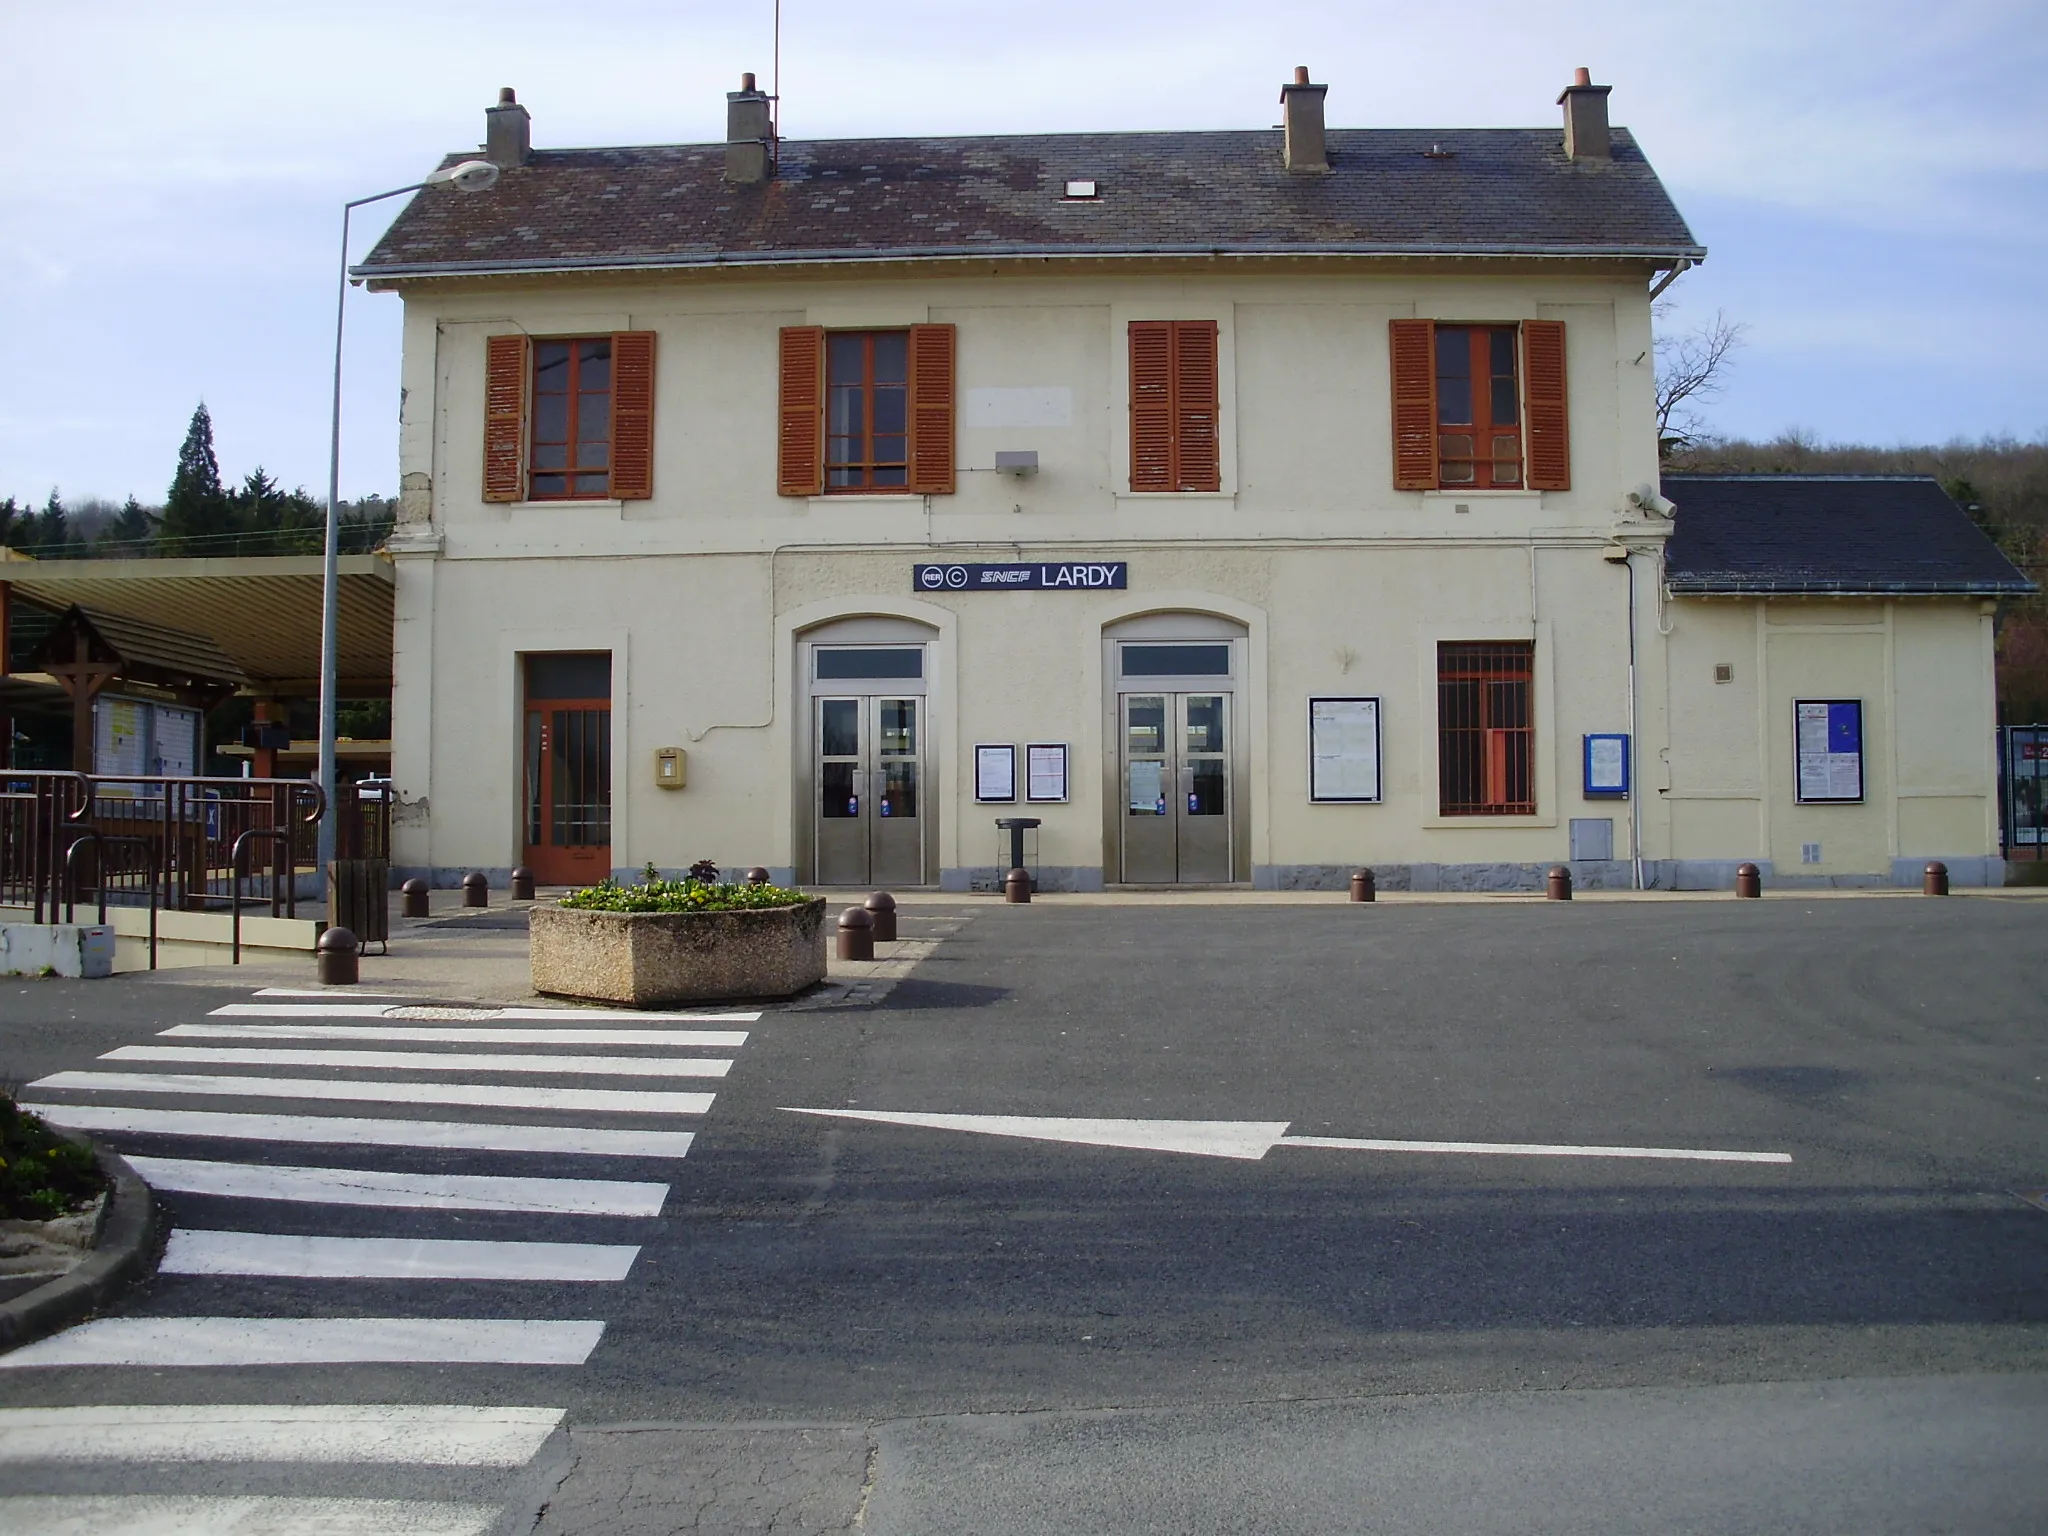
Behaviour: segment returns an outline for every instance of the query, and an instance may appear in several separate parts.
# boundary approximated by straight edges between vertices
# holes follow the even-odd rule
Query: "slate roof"
[[[777,174],[764,185],[738,188],[723,181],[724,144],[537,151],[486,192],[468,195],[435,189],[416,195],[355,273],[367,278],[588,268],[666,268],[782,262],[1013,256],[1438,254],[1632,258],[1667,264],[1705,255],[1627,130],[1613,130],[1610,162],[1567,160],[1560,129],[1331,130],[1331,173],[1293,176],[1282,169],[1280,131],[1126,133],[783,142]],[[1098,199],[1066,200],[1066,179],[1095,178]]]
[[[1931,477],[1830,475],[1664,475],[1662,492],[1677,508],[1666,554],[1666,589],[1673,594],[2021,595],[2037,590]]]

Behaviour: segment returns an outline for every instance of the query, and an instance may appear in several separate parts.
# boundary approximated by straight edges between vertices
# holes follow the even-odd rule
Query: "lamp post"
[[[421,182],[344,203],[336,315],[331,428],[330,477],[325,527],[322,585],[319,752],[317,779],[328,806],[318,828],[318,861],[323,881],[336,850],[337,641],[339,480],[343,330],[348,282],[348,251],[351,215],[359,207],[429,188],[450,187],[464,193],[488,190],[499,180],[499,166],[489,161],[472,159],[435,171]]]

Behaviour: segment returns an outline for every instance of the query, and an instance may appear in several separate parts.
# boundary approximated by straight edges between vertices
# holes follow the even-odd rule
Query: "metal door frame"
[[[1123,885],[1123,778],[1122,699],[1127,695],[1221,694],[1229,697],[1228,808],[1230,884],[1247,884],[1250,879],[1250,748],[1247,729],[1249,639],[1245,626],[1234,620],[1202,613],[1146,615],[1109,626],[1102,635],[1104,693],[1102,709],[1103,860],[1106,883]],[[1229,645],[1230,671],[1225,675],[1168,675],[1127,679],[1121,675],[1121,645],[1219,644]],[[1187,882],[1195,887],[1213,882]]]
[[[822,804],[819,778],[818,701],[826,697],[863,699],[862,728],[873,718],[875,700],[897,698],[920,700],[920,739],[915,757],[920,773],[920,886],[935,887],[938,881],[940,799],[936,787],[932,670],[937,637],[930,627],[913,621],[877,617],[838,621],[797,637],[798,720],[795,789],[797,876],[800,883],[818,883],[818,844]],[[918,650],[922,656],[921,676],[914,678],[817,678],[817,652],[838,649]],[[878,766],[878,753],[869,747],[869,769]]]

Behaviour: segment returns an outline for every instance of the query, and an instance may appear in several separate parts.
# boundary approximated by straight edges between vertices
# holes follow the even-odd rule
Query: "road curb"
[[[96,1245],[90,1255],[72,1271],[0,1305],[0,1354],[59,1330],[89,1315],[148,1272],[155,1254],[156,1216],[151,1189],[124,1159],[104,1148],[94,1147],[95,1158],[112,1191]]]

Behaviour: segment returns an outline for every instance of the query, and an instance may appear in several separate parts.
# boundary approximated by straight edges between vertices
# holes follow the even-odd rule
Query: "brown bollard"
[[[462,881],[463,899],[462,906],[467,907],[481,908],[487,907],[489,886],[487,877],[481,872],[473,871],[465,876]]]
[[[1030,876],[1025,869],[1018,867],[1009,871],[1004,881],[1004,898],[1007,903],[1020,904],[1030,903],[1032,888]]]
[[[409,919],[427,917],[429,913],[429,885],[424,879],[415,877],[405,880],[401,886],[402,900],[402,916]]]
[[[769,871],[763,867],[756,866],[748,869],[745,875],[745,884],[752,886],[768,885],[770,879]]]
[[[535,898],[536,877],[531,869],[523,865],[513,868],[510,877],[510,896],[512,900],[532,902]]]
[[[864,903],[864,909],[870,914],[873,924],[873,941],[878,942],[895,942],[897,938],[897,905],[892,895],[885,891],[878,891],[871,894]]]
[[[1546,898],[1552,900],[1573,900],[1573,888],[1571,871],[1567,865],[1555,865],[1548,870],[1546,884]]]
[[[360,945],[354,933],[344,927],[330,926],[323,931],[316,942],[316,966],[318,979],[321,985],[348,985],[358,983]]]
[[[1738,866],[1735,879],[1735,893],[1738,898],[1761,898],[1761,879],[1759,866],[1750,862],[1744,862]]]
[[[1353,902],[1374,902],[1376,898],[1376,883],[1373,871],[1367,867],[1354,871],[1350,878],[1349,899]]]
[[[1933,896],[1946,896],[1950,894],[1950,879],[1947,867],[1944,862],[1934,861],[1926,865],[1923,874],[1923,894]]]
[[[837,957],[842,960],[868,961],[874,959],[874,920],[862,907],[849,907],[840,915],[837,925]]]

